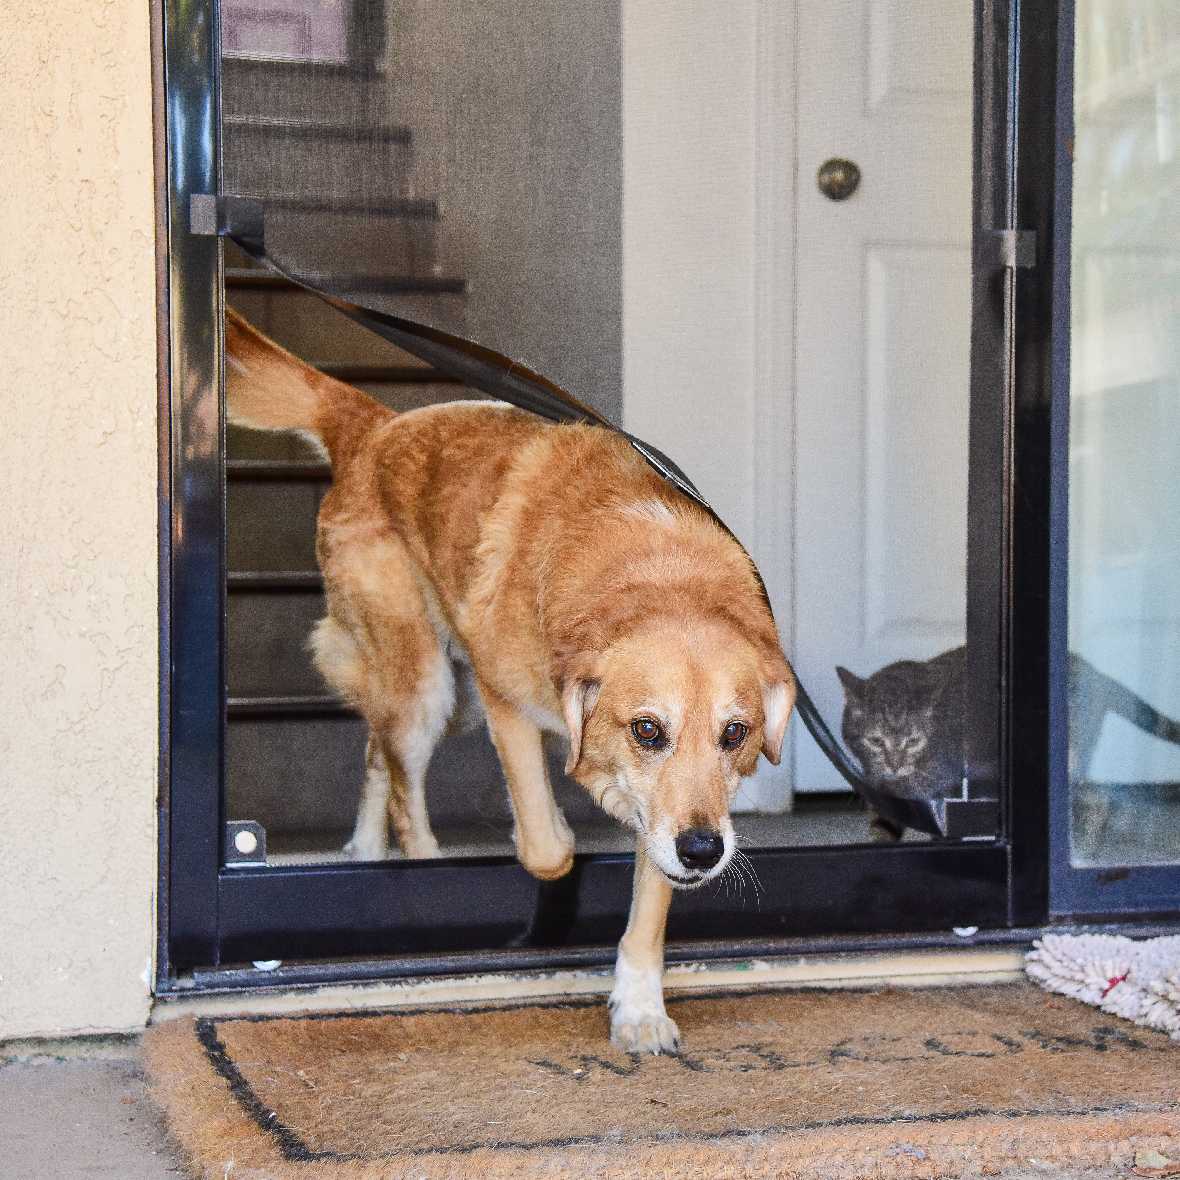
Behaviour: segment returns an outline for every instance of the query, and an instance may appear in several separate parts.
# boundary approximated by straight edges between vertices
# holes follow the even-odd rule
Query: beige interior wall
[[[26,0],[0,7],[0,376],[4,411],[0,423],[0,1037],[130,1028],[143,1023],[147,1011],[153,938],[157,732],[156,376],[152,125],[149,0]]]
[[[628,430],[660,447],[687,471],[737,535],[749,544],[754,533],[753,454],[755,362],[754,303],[756,161],[754,131],[756,89],[757,3],[740,0],[722,9],[712,0],[628,0],[623,6],[624,219],[623,224],[624,421]]]
[[[686,471],[759,564],[784,638],[789,642],[792,624],[794,343],[794,267],[795,1],[781,0],[622,0],[622,356],[624,424],[629,431],[661,448]],[[791,756],[774,768],[764,761],[736,798],[734,810],[786,810],[791,800]]]

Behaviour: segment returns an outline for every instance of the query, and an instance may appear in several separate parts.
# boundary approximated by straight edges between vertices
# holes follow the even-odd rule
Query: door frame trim
[[[224,707],[224,427],[220,403],[222,287],[219,242],[187,232],[188,197],[218,186],[216,0],[164,0],[164,121],[168,183],[165,235],[168,354],[162,385],[167,405],[162,561],[168,563],[162,607],[161,672],[165,688],[161,762],[161,922],[167,927],[158,972],[158,990],[173,989],[180,974],[230,959],[305,957],[309,930],[319,924],[323,954],[372,955],[355,940],[355,927],[367,924],[392,971],[421,969],[421,953],[447,954],[450,971],[487,957],[470,929],[458,956],[444,946],[462,915],[451,911],[441,935],[430,883],[475,868],[488,887],[467,907],[469,915],[515,929],[518,946],[502,953],[606,955],[576,948],[617,938],[631,885],[627,857],[582,856],[570,881],[540,887],[511,860],[244,869],[222,868]],[[720,940],[732,947],[874,927],[883,940],[921,928],[955,946],[951,926],[1033,928],[1048,920],[1049,676],[1060,697],[1064,647],[1053,643],[1045,607],[1051,546],[1044,466],[1050,436],[1046,392],[1053,343],[1037,337],[1036,309],[1052,294],[1052,268],[1044,265],[1011,277],[984,277],[993,318],[1013,298],[1021,309],[997,384],[1010,397],[990,399],[980,416],[1005,423],[999,441],[1007,464],[972,503],[999,496],[987,552],[971,586],[990,585],[1000,569],[999,595],[975,620],[983,676],[996,676],[999,725],[972,732],[984,769],[979,786],[998,780],[1008,795],[1006,841],[757,850],[752,854],[767,875],[763,910],[735,909],[705,893],[687,895],[674,910],[669,941],[702,950]],[[981,163],[976,179],[999,185],[1014,163],[1013,68],[1057,50],[1055,0],[978,0],[983,29],[1002,28],[1004,52],[980,59],[1004,103],[988,115],[990,180]],[[1037,157],[1044,145],[1033,83],[1025,78],[1013,225],[1037,229],[1042,250],[1061,250]]]
[[[754,114],[753,401],[753,498],[757,508],[750,548],[758,566],[773,570],[792,570],[795,532],[794,503],[795,366],[796,315],[797,95],[798,0],[757,0]],[[791,727],[777,769],[764,763],[743,793],[754,802],[765,800],[773,809],[789,807],[794,792],[795,744],[800,730]],[[793,576],[770,579],[771,604],[785,643],[794,648],[795,590]]]
[[[168,854],[161,858],[161,924],[167,927],[166,952],[158,956],[157,980],[168,980],[177,962],[216,961],[219,921],[217,876],[221,859],[223,819],[221,797],[224,751],[224,620],[225,616],[224,417],[220,406],[222,287],[220,242],[188,232],[189,196],[217,190],[219,179],[218,128],[217,3],[164,0],[162,35],[166,177],[165,231],[158,240],[166,262],[167,367],[160,372],[167,412],[160,415],[167,477],[160,490],[167,503],[166,575],[162,582],[161,680],[167,714],[161,724],[160,820]]]
[[[1001,800],[1000,828],[1017,844],[1028,835],[1010,809],[1002,807],[1009,776],[1006,761],[1008,681],[1005,648],[1010,612],[1008,551],[1011,531],[1011,483],[1014,295],[1012,270],[1001,264],[994,248],[995,232],[1014,228],[1013,179],[1015,76],[1013,12],[1019,0],[980,0],[974,8],[972,299],[968,471],[965,682],[967,687],[964,738],[967,801]]]

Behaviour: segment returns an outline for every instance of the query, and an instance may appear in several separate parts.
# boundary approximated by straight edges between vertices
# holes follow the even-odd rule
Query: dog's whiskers
[[[735,857],[739,857],[743,871],[747,876],[754,891],[756,904],[760,904],[761,897],[764,891],[757,874],[756,868],[748,856],[739,850],[735,850]]]
[[[731,860],[720,877],[726,881],[727,890],[732,877],[737,896],[741,896],[746,885],[750,886],[756,905],[760,905],[763,890],[752,862],[741,850],[735,848]]]

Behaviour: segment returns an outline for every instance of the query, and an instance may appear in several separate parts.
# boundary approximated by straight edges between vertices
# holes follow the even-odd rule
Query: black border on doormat
[[[286,1162],[376,1162],[404,1157],[463,1156],[482,1150],[522,1151],[619,1145],[618,1137],[608,1134],[522,1141],[500,1139],[436,1147],[404,1147],[394,1151],[362,1153],[315,1150],[260,1099],[218,1035],[218,1025],[235,1023],[268,1023],[281,1020],[324,1021],[441,1015],[472,1016],[536,1008],[570,1010],[600,1006],[602,997],[473,1006],[435,1006],[294,1014],[272,1013],[196,1019],[196,1036],[212,1069],[226,1082],[233,1098],[258,1129],[273,1140]],[[664,1132],[632,1137],[630,1143],[699,1143],[857,1127],[954,1123],[976,1118],[1014,1119],[1040,1117],[1085,1117],[1094,1115],[1180,1112],[1180,1101],[1168,1103],[1115,1102],[1065,1109],[1029,1107],[976,1107],[925,1114],[906,1113],[886,1116],[857,1116],[709,1132]],[[1105,1053],[1113,1044],[1133,1052],[1172,1052],[1172,1044],[1150,1045],[1132,1031],[1110,1024],[1096,1024],[1088,1030],[1087,1038],[1043,1033],[1035,1029],[1017,1030],[1025,1043],[1050,1053],[1082,1049]],[[667,997],[668,1006],[691,1001],[759,999],[786,989],[755,989],[741,992],[717,991],[688,992]],[[933,1034],[923,1043],[939,1055],[978,1057],[981,1053],[951,1050]],[[622,1076],[632,1072],[589,1054],[585,1059]],[[831,1060],[850,1055],[838,1042],[827,1051]],[[784,1069],[818,1062],[787,1062],[780,1058],[769,1068]],[[1004,1036],[1000,1046],[1011,1053],[1020,1042]],[[686,1053],[678,1056],[687,1069],[700,1069]],[[629,1054],[636,1069],[645,1054]],[[536,1061],[543,1068],[562,1069],[553,1062]],[[952,989],[956,991],[995,985],[978,984]]]

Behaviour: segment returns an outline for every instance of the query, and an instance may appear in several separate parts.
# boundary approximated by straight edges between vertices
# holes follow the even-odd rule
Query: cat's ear
[[[837,666],[835,670],[845,690],[846,700],[858,700],[865,682],[843,666]]]

